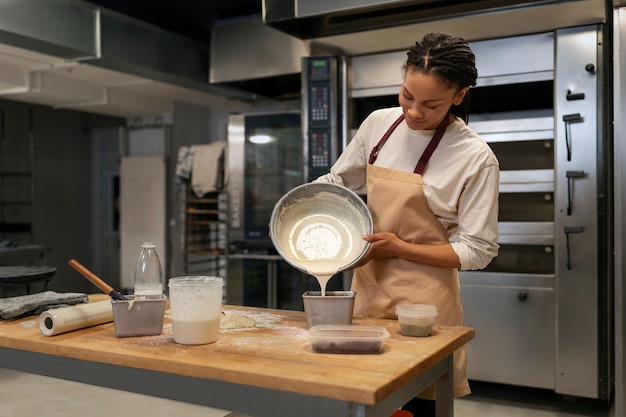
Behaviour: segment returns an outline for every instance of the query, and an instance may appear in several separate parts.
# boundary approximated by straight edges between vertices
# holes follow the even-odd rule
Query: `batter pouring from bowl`
[[[357,194],[342,186],[326,183],[308,183],[295,188],[280,199],[273,210],[270,222],[270,236],[276,248],[282,257],[295,267],[317,278],[324,296],[326,285],[331,277],[356,263],[366,252],[369,244],[362,239],[363,233],[371,233],[373,229],[373,221],[365,204]]]
[[[366,189],[368,206],[374,221],[374,233],[362,237],[372,244],[366,254],[355,267],[351,289],[359,294],[355,301],[355,316],[394,318],[396,304],[419,303],[436,305],[439,312],[437,323],[447,325],[463,325],[463,315],[457,270],[475,270],[484,268],[497,255],[499,163],[491,149],[467,124],[469,113],[468,103],[470,87],[476,86],[477,73],[474,54],[465,40],[445,34],[429,33],[409,49],[404,67],[404,75],[398,96],[399,107],[376,110],[362,123],[354,137],[329,172],[315,181],[339,184],[353,190]],[[404,407],[417,416],[434,416],[434,393],[432,386]],[[466,374],[465,348],[455,352],[455,396],[468,395],[470,390]]]

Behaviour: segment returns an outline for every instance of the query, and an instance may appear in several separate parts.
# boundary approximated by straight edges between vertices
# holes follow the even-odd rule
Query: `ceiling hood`
[[[214,24],[211,35],[210,62],[210,82],[252,92],[258,95],[278,100],[286,100],[300,97],[301,67],[302,58],[311,55],[308,45],[302,40],[265,25],[260,15],[248,15],[240,18],[218,21]]]
[[[23,0],[19,1],[0,1],[0,98],[46,105],[56,108],[73,109],[118,116],[129,117],[170,113],[175,101],[208,106],[233,106],[238,99],[243,105],[252,100],[252,93],[208,83],[209,46],[110,11],[76,0]]]
[[[470,0],[461,2],[454,0],[319,0],[314,2],[307,0],[263,0],[263,21],[269,26],[309,42],[311,49],[332,47],[344,54],[352,56],[395,50],[404,50],[415,40],[428,32],[443,32],[462,37],[469,41],[497,38],[550,31],[558,28],[600,23],[606,23],[606,0]]]
[[[378,29],[406,24],[457,16],[466,16],[471,13],[484,12],[554,3],[562,3],[562,0],[470,0],[461,2],[453,0],[319,0],[314,2],[307,0],[263,0],[264,21],[269,25],[303,39],[308,39]]]

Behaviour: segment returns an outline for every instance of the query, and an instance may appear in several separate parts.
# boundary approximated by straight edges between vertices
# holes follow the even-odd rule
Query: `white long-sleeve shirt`
[[[496,157],[487,144],[458,117],[447,129],[442,139],[428,163],[423,174],[424,193],[430,208],[446,230],[452,247],[459,259],[462,270],[473,270],[485,268],[498,253],[498,225],[499,164]],[[356,191],[364,190],[366,185],[366,168],[371,151],[394,121],[403,113],[400,107],[376,110],[364,121],[351,141],[328,173],[320,177],[316,181],[337,183]],[[404,121],[396,128],[380,151],[374,165],[392,169],[412,172],[433,135],[435,130],[410,130]]]

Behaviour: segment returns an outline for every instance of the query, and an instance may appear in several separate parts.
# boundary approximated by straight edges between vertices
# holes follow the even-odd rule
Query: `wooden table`
[[[243,314],[256,320],[257,326],[252,329],[222,330],[218,341],[210,345],[184,346],[173,342],[169,309],[166,313],[163,335],[116,339],[112,323],[50,337],[43,336],[37,327],[27,327],[38,317],[29,317],[15,321],[0,322],[0,367],[209,406],[264,417],[388,417],[404,403],[433,382],[437,384],[437,416],[453,416],[452,375],[452,352],[474,338],[474,330],[466,327],[435,327],[431,336],[424,338],[405,337],[400,334],[397,320],[355,319],[354,324],[381,325],[386,327],[391,335],[382,354],[322,354],[313,352],[307,337],[304,314],[300,312],[231,306],[224,306],[225,314]],[[123,404],[111,404],[112,410],[123,410]]]

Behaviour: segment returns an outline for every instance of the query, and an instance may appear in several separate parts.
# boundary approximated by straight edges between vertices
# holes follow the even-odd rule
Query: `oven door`
[[[271,213],[277,201],[287,192],[303,182],[303,143],[299,111],[286,113],[250,115],[233,115],[229,117],[228,135],[229,151],[228,159],[229,221],[229,240],[238,244],[244,242],[248,245],[254,242],[265,245],[269,243],[268,226]]]

